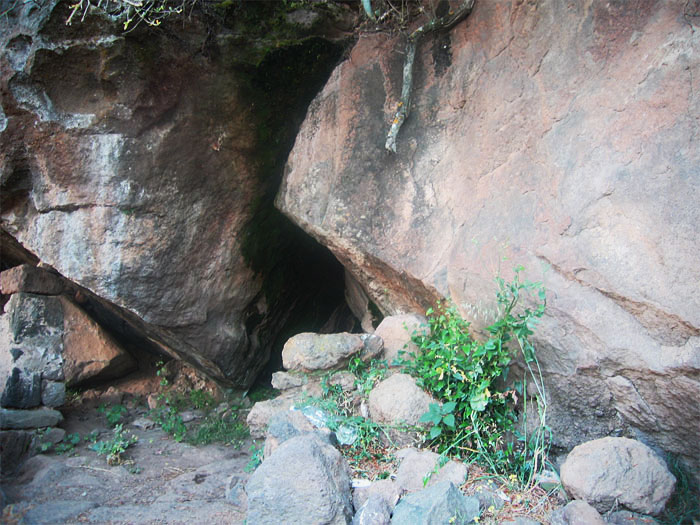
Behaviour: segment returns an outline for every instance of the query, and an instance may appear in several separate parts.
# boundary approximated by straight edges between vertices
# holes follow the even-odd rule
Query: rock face
[[[317,523],[347,525],[352,518],[351,485],[349,468],[343,456],[333,447],[321,439],[302,435],[290,439],[281,444],[270,457],[265,460],[252,475],[246,486],[248,501],[248,522],[259,524],[302,523]]]
[[[263,206],[278,156],[289,138],[277,126],[288,119],[292,130],[300,94],[313,89],[341,48],[311,40],[296,50],[301,61],[312,54],[305,46],[319,46],[306,70],[308,83],[291,85],[264,71],[267,55],[252,45],[248,56],[231,31],[221,30],[215,39],[194,15],[185,26],[175,21],[172,31],[149,31],[144,27],[124,35],[119,26],[90,13],[83,22],[66,26],[68,5],[51,1],[35,9],[25,5],[9,11],[2,23],[0,47],[7,50],[0,59],[2,106],[0,110],[0,177],[3,195],[0,225],[40,259],[66,277],[145,322],[151,338],[166,351],[185,343],[194,363],[206,363],[205,370],[222,381],[248,387],[267,360],[276,331],[290,318],[289,308],[275,308],[282,295],[278,285],[262,280],[281,260],[273,251],[280,248],[278,234],[292,244],[274,278],[283,279],[286,267],[309,267],[293,238],[292,226]],[[291,94],[283,112],[274,110],[275,89]],[[326,276],[323,270],[315,275],[319,285]],[[299,22],[304,36],[310,32]]]
[[[427,38],[418,50],[411,115],[399,135],[398,154],[390,155],[382,147],[401,92],[402,47],[399,40],[380,34],[363,36],[312,104],[290,156],[276,205],[334,252],[385,314],[422,310],[440,296],[450,296],[469,320],[482,327],[492,320],[496,275],[510,278],[509,268],[522,263],[529,279],[542,281],[549,293],[546,316],[535,337],[551,395],[549,416],[556,445],[566,448],[629,426],[669,451],[682,455],[694,472],[700,472],[700,447],[697,439],[700,417],[700,309],[697,225],[700,221],[700,150],[696,143],[700,105],[700,33],[684,12],[687,2],[603,3],[522,2],[498,1],[477,3],[471,15],[446,35]]]
[[[568,456],[561,468],[561,480],[564,487],[572,497],[584,500],[602,513],[609,511],[619,504],[634,512],[655,515],[661,513],[674,490],[676,481],[662,460],[647,446],[637,441],[625,438],[602,438],[575,447]]]
[[[395,359],[401,356],[398,354],[402,351],[408,353],[414,353],[418,351],[417,345],[412,342],[412,336],[414,332],[423,330],[429,331],[426,319],[422,316],[414,314],[404,314],[385,317],[377,327],[375,335],[382,338],[384,345],[384,357],[390,366]]]

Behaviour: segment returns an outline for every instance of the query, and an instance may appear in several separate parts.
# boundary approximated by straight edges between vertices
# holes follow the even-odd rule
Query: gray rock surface
[[[246,486],[246,491],[248,498],[248,511],[247,518],[249,522],[262,525],[277,525],[281,523],[319,523],[345,525],[352,519],[351,484],[349,468],[345,459],[336,449],[319,439],[305,435],[291,438],[280,445],[273,454],[262,463],[252,475]]]
[[[375,494],[370,496],[364,504],[358,510],[352,520],[352,525],[388,525],[391,521],[391,511],[385,500],[380,496]]]
[[[676,481],[664,462],[649,447],[638,441],[625,438],[616,438],[608,437],[581,444],[573,449],[561,467],[561,480],[565,489],[572,497],[586,501],[602,513],[609,511],[617,504],[638,513],[656,515],[662,511],[674,490]]]
[[[399,352],[403,351],[406,352],[405,358],[408,358],[408,353],[413,353],[417,352],[418,348],[412,341],[411,337],[414,332],[418,330],[430,331],[424,316],[415,314],[399,314],[385,317],[377,327],[374,334],[381,337],[384,343],[384,352],[383,356],[387,361],[389,365],[399,356]]]
[[[553,512],[550,517],[550,521],[551,525],[605,525],[606,522],[594,507],[582,500],[573,500],[564,507],[558,509]]]
[[[417,425],[421,416],[427,412],[431,403],[436,402],[433,398],[418,387],[415,381],[410,375],[401,373],[393,375],[377,384],[369,394],[369,409],[372,420],[381,423],[399,424],[403,422],[409,425]]]
[[[288,410],[275,413],[270,419],[268,425],[265,435],[264,452],[264,457],[267,458],[275,451],[280,444],[298,435],[314,432],[315,428],[312,424],[300,411],[294,410]]]
[[[447,523],[452,523],[460,525],[465,525],[473,521],[474,517],[479,516],[479,504],[477,498],[466,498],[455,485],[448,481],[444,481],[420,491],[404,496],[395,508],[391,520],[392,525],[443,525]]]
[[[34,435],[30,432],[19,430],[11,430],[7,431],[0,431],[0,474],[7,475],[14,473],[17,469],[34,451],[30,449],[34,441]],[[2,425],[2,415],[0,412],[0,428]]]
[[[353,334],[347,333],[329,334],[303,333],[292,337],[285,344],[282,352],[283,366],[288,370],[308,371],[337,369],[345,365],[354,356],[361,357],[364,361],[378,356],[382,349],[382,340],[372,334]]]
[[[367,501],[370,497],[377,496],[381,497],[386,503],[390,510],[393,510],[399,499],[403,489],[395,482],[391,479],[374,480],[369,486],[355,488],[353,492],[353,504],[356,510],[361,508]]]
[[[650,516],[640,514],[629,511],[620,510],[607,514],[606,515],[606,522],[611,525],[660,525],[657,520]]]
[[[0,408],[0,429],[28,429],[48,427],[54,426],[64,419],[60,411],[44,407],[28,410],[20,410]]]
[[[271,381],[272,387],[282,391],[301,386],[308,382],[308,377],[304,374],[284,372],[284,371],[273,372]]]
[[[407,448],[396,452],[396,456],[400,461],[396,474],[396,483],[404,492],[414,492],[422,489],[426,486],[431,486],[444,481],[448,481],[460,487],[466,479],[468,472],[467,466],[463,463],[452,460],[447,461],[444,465],[439,466],[440,456],[436,453],[426,450],[420,450],[413,448]]]
[[[289,411],[295,402],[295,397],[291,394],[284,394],[272,399],[258,402],[254,404],[246,418],[246,424],[248,425],[250,433],[253,438],[262,438],[265,434],[269,423],[271,419],[276,413]]]

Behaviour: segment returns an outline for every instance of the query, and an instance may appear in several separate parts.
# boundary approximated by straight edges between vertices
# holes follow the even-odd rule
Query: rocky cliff
[[[489,323],[495,302],[494,276],[510,277],[514,266],[523,264],[530,279],[544,282],[548,292],[547,314],[538,332],[538,357],[545,370],[555,445],[568,448],[587,439],[625,432],[683,457],[697,470],[700,466],[700,306],[697,226],[700,222],[700,148],[698,141],[700,109],[700,36],[698,17],[686,1],[585,2],[495,0],[477,3],[469,18],[448,33],[424,39],[417,54],[412,113],[400,133],[396,155],[384,151],[386,134],[401,94],[402,38],[373,33],[362,37],[313,102],[289,158],[277,204],[289,217],[333,251],[385,313],[416,311],[440,297],[450,297],[477,327]]]
[[[307,103],[323,83],[342,49],[328,34],[346,13],[329,12],[324,19],[312,12],[299,19],[275,11],[272,4],[248,6],[271,13],[234,12],[233,26],[222,25],[205,16],[193,16],[153,30],[144,26],[126,34],[107,18],[90,13],[83,22],[67,26],[68,3],[46,2],[39,9],[24,3],[3,17],[1,31],[0,173],[2,178],[2,227],[44,262],[137,324],[146,342],[191,360],[215,377],[230,384],[249,386],[267,361],[274,338],[308,300],[331,307],[343,302],[342,267],[302,239],[272,206],[277,176]],[[318,277],[340,282],[339,300],[333,287]],[[257,21],[244,23],[247,15],[260,17]],[[283,290],[280,281],[293,285]]]

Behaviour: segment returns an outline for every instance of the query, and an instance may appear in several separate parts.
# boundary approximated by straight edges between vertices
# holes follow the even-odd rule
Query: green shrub
[[[138,438],[134,435],[127,435],[121,424],[115,426],[112,439],[105,441],[98,441],[89,447],[100,455],[106,456],[108,465],[120,465],[123,461],[123,455],[130,446],[136,442]]]
[[[420,350],[411,354],[411,360],[401,359],[405,369],[417,379],[418,384],[435,396],[441,403],[432,405],[420,421],[432,424],[428,437],[441,453],[486,463],[498,473],[516,471],[522,482],[530,482],[542,465],[546,430],[544,426],[546,407],[544,393],[534,348],[529,339],[537,322],[545,311],[545,294],[542,284],[519,280],[522,268],[516,268],[514,280],[509,283],[497,277],[499,314],[497,320],[486,329],[490,337],[484,342],[476,341],[470,333],[468,324],[453,305],[438,303],[437,308],[427,310],[430,332],[414,333],[413,340]],[[517,433],[515,426],[517,419],[516,404],[523,385],[508,389],[498,389],[505,383],[514,352],[519,351],[539,393],[538,400],[540,407],[540,428],[535,437]],[[526,296],[534,300],[534,307],[522,306],[520,301]],[[521,441],[517,445],[505,438],[512,431]]]

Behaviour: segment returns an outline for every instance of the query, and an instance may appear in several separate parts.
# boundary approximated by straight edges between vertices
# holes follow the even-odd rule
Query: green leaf
[[[442,414],[447,414],[452,412],[455,410],[457,403],[453,401],[454,402],[450,402],[444,403],[441,410]]]
[[[437,426],[433,426],[430,431],[429,433],[429,437],[430,439],[434,439],[438,437],[441,433],[442,431],[441,427]]]
[[[443,417],[443,423],[449,427],[452,428],[456,427],[455,426],[455,418],[453,414],[447,414],[447,415]]]

